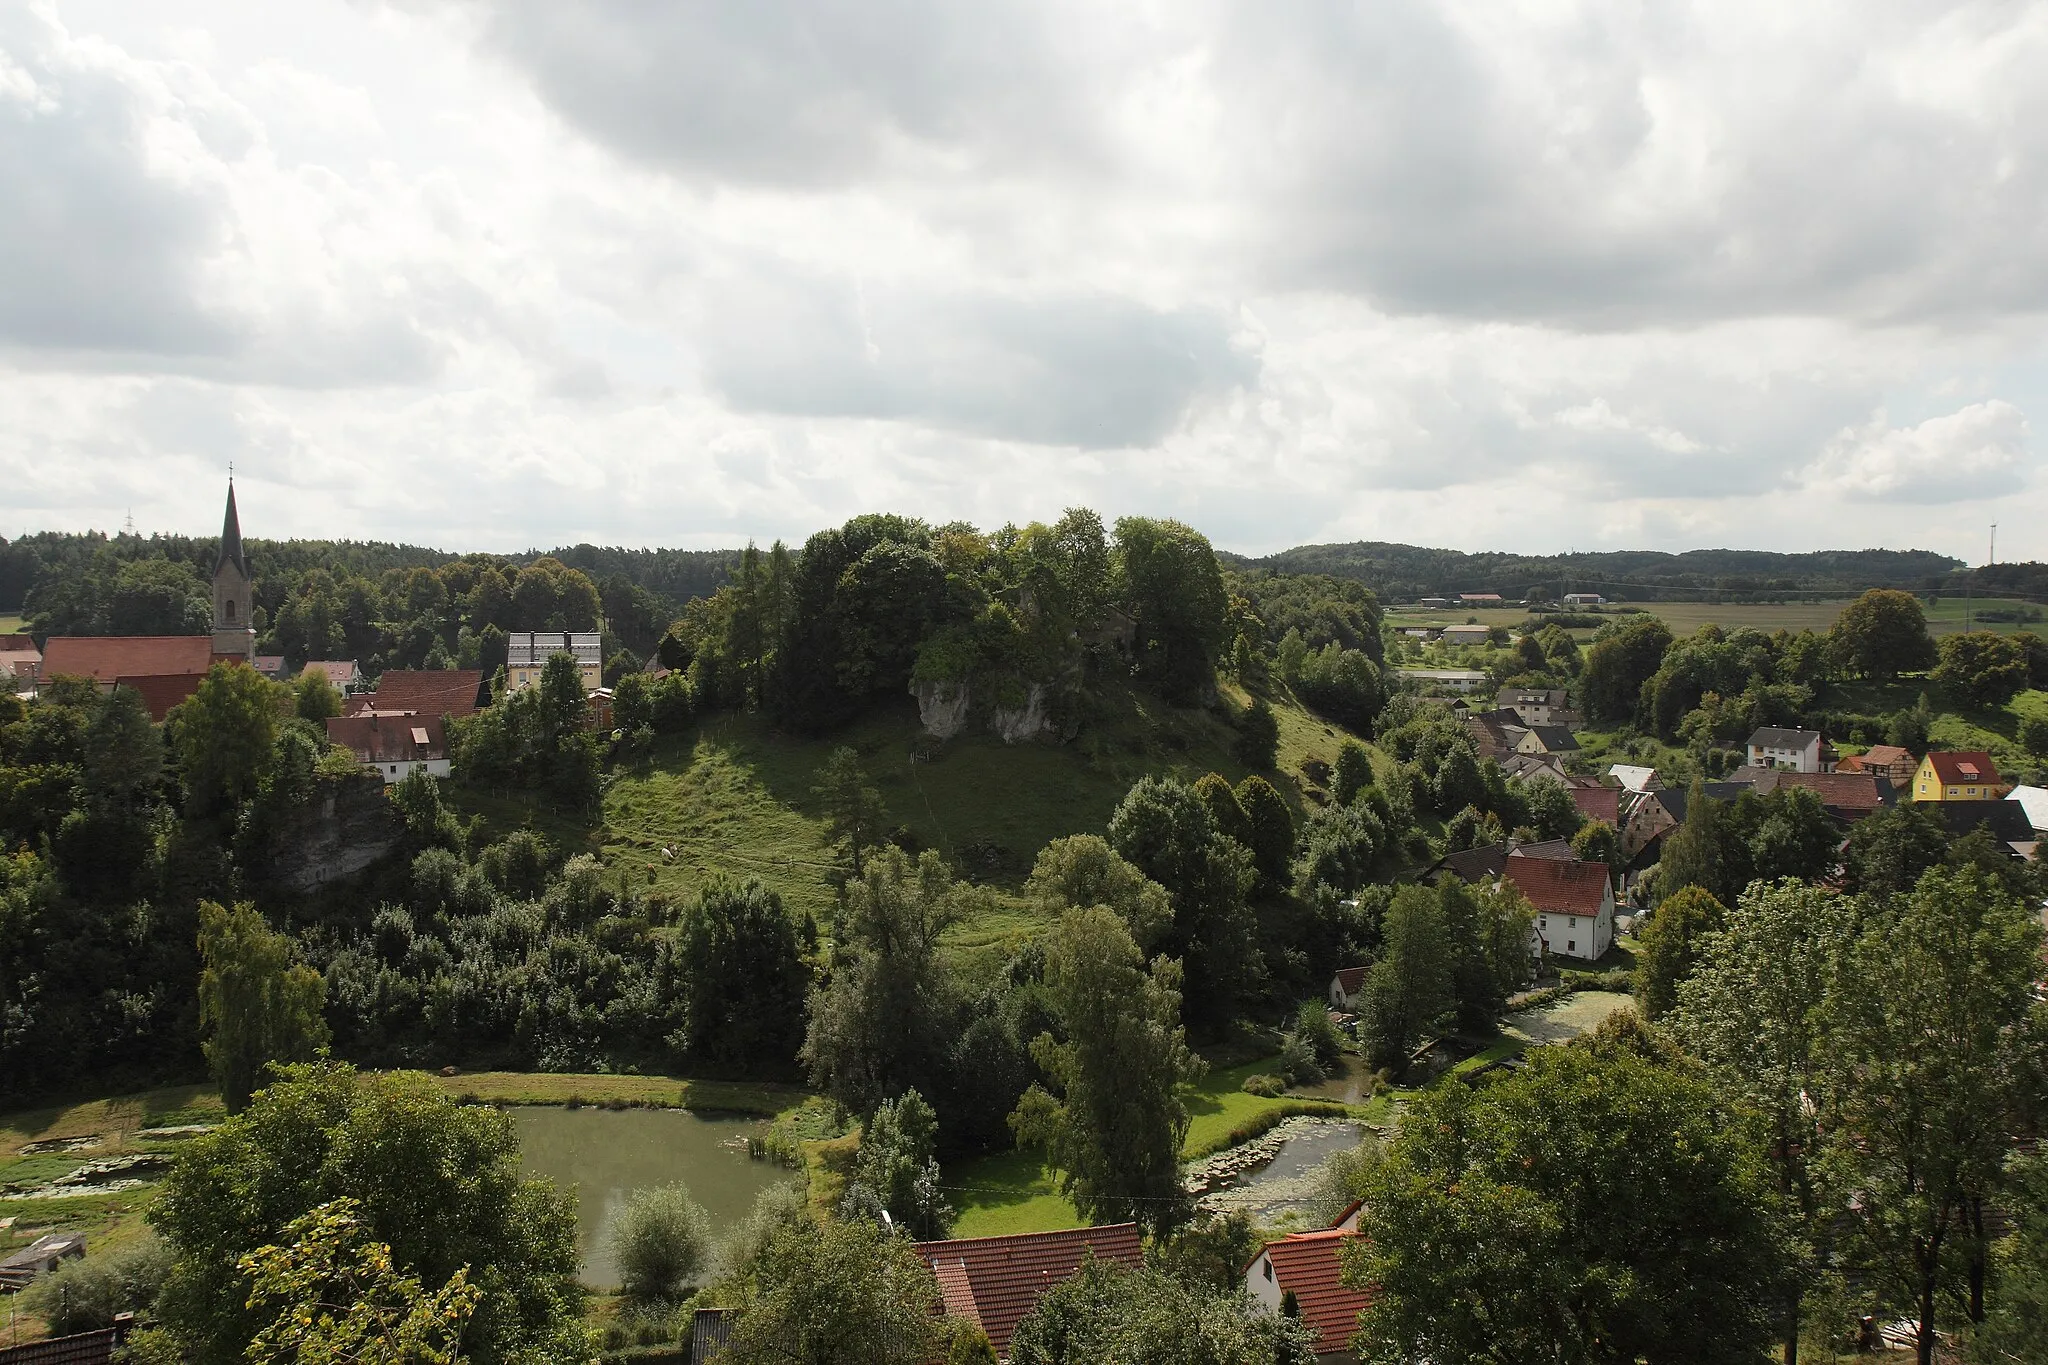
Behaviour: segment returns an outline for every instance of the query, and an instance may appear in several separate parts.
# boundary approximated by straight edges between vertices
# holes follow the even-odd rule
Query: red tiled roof
[[[1622,789],[1615,787],[1596,786],[1592,787],[1575,787],[1571,789],[1573,801],[1580,814],[1589,820],[1601,821],[1618,828],[1620,824],[1619,801]]]
[[[35,649],[32,636],[24,631],[13,633],[0,633],[0,653],[6,653],[26,651],[34,653]]]
[[[1536,858],[1508,858],[1504,874],[1539,912],[1598,915],[1608,884],[1609,870],[1603,862],[1567,862]]]
[[[477,709],[476,700],[484,676],[480,670],[390,670],[381,675],[375,692],[358,695],[349,699],[348,714],[357,715],[368,711],[462,717],[474,714]]]
[[[307,661],[302,672],[318,671],[326,675],[330,682],[338,688],[349,684],[360,676],[359,664],[352,660]]]
[[[1763,770],[1752,784],[1761,793],[1788,787],[1799,787],[1813,792],[1829,810],[1845,813],[1867,813],[1884,807],[1888,790],[1888,780],[1870,772],[1801,773],[1779,770]]]
[[[116,680],[115,691],[130,690],[138,694],[154,722],[163,723],[170,709],[189,699],[205,679],[205,674],[170,674],[162,675],[122,676]]]
[[[1273,1267],[1276,1282],[1283,1293],[1293,1292],[1302,1322],[1317,1333],[1315,1349],[1320,1355],[1343,1351],[1357,1327],[1359,1314],[1371,1303],[1371,1293],[1342,1284],[1340,1251],[1346,1243],[1358,1240],[1358,1233],[1332,1229],[1292,1235],[1267,1245],[1265,1252]]]
[[[1987,752],[1946,752],[1936,751],[1928,753],[1927,758],[1942,785],[1996,785],[2001,781],[1996,766]]]
[[[373,715],[331,718],[326,721],[329,742],[352,751],[360,761],[367,763],[421,762],[446,757],[445,737],[442,718],[437,716],[409,715],[391,717]]]
[[[1336,981],[1347,996],[1357,994],[1365,979],[1369,969],[1363,966],[1356,966],[1338,970],[1335,974]]]
[[[210,635],[191,636],[49,637],[45,643],[42,676],[78,676],[109,684],[122,677],[204,674],[215,660]]]
[[[1090,1250],[1096,1258],[1135,1267],[1142,1263],[1142,1248],[1134,1222],[1058,1232],[918,1243],[915,1250],[937,1275],[947,1314],[976,1322],[988,1337],[999,1359],[1007,1359],[1009,1345],[1018,1323],[1047,1291],[1071,1277]]]

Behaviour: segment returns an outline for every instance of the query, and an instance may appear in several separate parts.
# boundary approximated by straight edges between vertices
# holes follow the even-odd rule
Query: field
[[[834,747],[852,746],[884,799],[889,823],[908,847],[939,849],[965,875],[992,891],[979,913],[955,930],[948,944],[962,953],[995,955],[1039,922],[1014,896],[1044,844],[1065,835],[1100,831],[1129,787],[1143,775],[1172,772],[1191,780],[1213,770],[1236,782],[1249,771],[1231,753],[1236,733],[1215,710],[1170,707],[1142,693],[1111,692],[1068,744],[1032,743],[1008,746],[989,736],[962,736],[941,746],[918,745],[922,732],[914,702],[883,709],[829,738],[812,739],[781,731],[766,716],[724,714],[710,718],[692,733],[659,743],[650,756],[616,775],[605,789],[602,824],[594,828],[555,815],[521,798],[451,792],[460,808],[484,815],[497,832],[529,823],[570,851],[591,851],[638,886],[686,897],[716,878],[759,878],[792,906],[829,925],[835,901],[835,864],[813,785]],[[1299,768],[1312,757],[1332,762],[1346,733],[1282,697],[1274,705],[1281,733],[1279,772],[1267,774],[1296,809],[1317,798]],[[1240,708],[1249,698],[1226,685],[1229,705]]]
[[[19,632],[24,629],[23,618],[18,615],[0,614],[0,634],[10,634]]]
[[[1829,629],[1851,599],[1786,603],[1641,602],[1629,604],[1661,619],[1680,637],[1710,623],[1731,630],[1749,627],[1771,632]],[[1930,604],[1922,599],[1932,635],[1938,636],[1962,632],[1967,618],[1972,629],[2006,633],[2029,629],[2048,634],[2048,607],[2012,599],[1944,597]],[[1481,624],[1519,627],[1526,618],[1514,611],[1421,610],[1413,608],[1388,608],[1386,618],[1397,625],[1455,624],[1474,616]],[[1987,621],[1980,614],[1988,610],[2012,619]],[[1629,614],[1608,609],[1607,616],[1626,621]],[[1592,631],[1577,631],[1581,638],[1591,637]],[[2026,619],[2037,612],[2042,619]]]

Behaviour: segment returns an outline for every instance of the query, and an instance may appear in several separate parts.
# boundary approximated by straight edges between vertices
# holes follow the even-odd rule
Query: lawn
[[[19,633],[25,629],[23,618],[17,614],[0,614],[0,634],[8,634]]]
[[[611,1104],[777,1115],[801,1105],[810,1093],[798,1087],[764,1082],[733,1082],[656,1076],[497,1072],[477,1072],[435,1077],[447,1093],[465,1100],[492,1103],[553,1105],[574,1102],[593,1106]]]

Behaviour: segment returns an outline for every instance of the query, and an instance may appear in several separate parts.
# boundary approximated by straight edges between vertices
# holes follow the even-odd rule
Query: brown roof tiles
[[[1089,1251],[1095,1258],[1135,1267],[1143,1262],[1142,1248],[1135,1223],[1063,1231],[919,1243],[915,1250],[937,1275],[947,1314],[976,1322],[988,1337],[999,1359],[1007,1359],[1014,1330],[1045,1292],[1071,1277]]]

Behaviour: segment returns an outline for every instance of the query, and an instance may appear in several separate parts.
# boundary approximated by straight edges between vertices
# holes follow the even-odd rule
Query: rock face
[[[913,683],[911,689],[918,702],[921,722],[927,735],[939,740],[949,740],[969,729],[976,711],[972,683]],[[1016,708],[992,707],[986,714],[987,729],[1008,744],[1017,744],[1056,734],[1057,727],[1051,713],[1051,689],[1044,683],[1029,684],[1022,705]]]
[[[387,796],[382,778],[374,773],[319,779],[312,798],[286,821],[277,838],[272,857],[272,876],[293,891],[307,892],[360,873],[396,848],[405,832],[401,815]]]
[[[971,709],[971,691],[965,683],[913,682],[911,689],[918,703],[921,722],[927,734],[939,740],[948,740],[960,734],[967,726]]]

